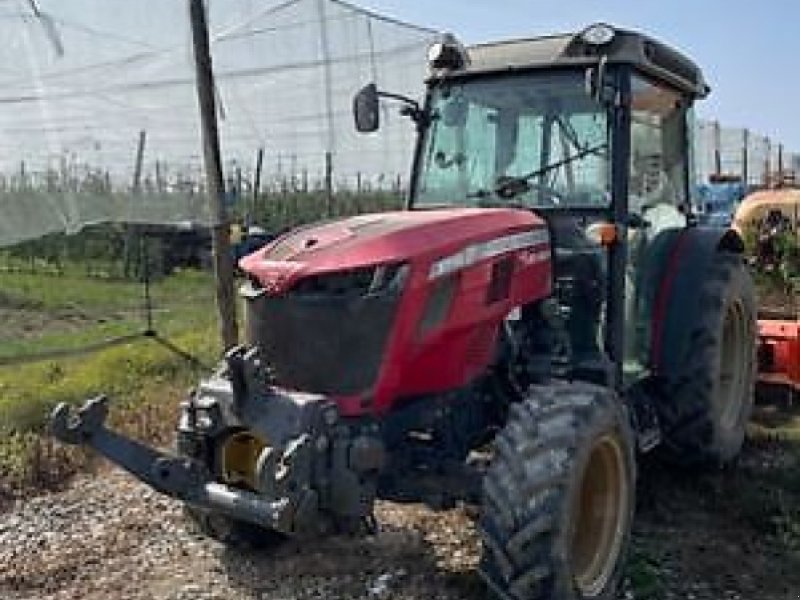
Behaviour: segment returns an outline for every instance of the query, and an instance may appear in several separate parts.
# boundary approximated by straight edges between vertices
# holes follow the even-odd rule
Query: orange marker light
[[[618,240],[618,229],[616,225],[612,223],[602,222],[598,222],[590,225],[586,230],[587,237],[592,241],[598,244],[606,247],[615,244]]]

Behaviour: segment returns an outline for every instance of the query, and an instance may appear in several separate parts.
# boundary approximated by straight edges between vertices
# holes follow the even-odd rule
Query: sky
[[[705,119],[718,120],[726,127],[745,127],[783,143],[789,151],[800,151],[800,0],[456,0],[356,0],[360,5],[380,13],[416,24],[454,33],[458,38],[467,43],[576,31],[591,23],[600,21],[645,32],[682,51],[699,65],[712,89],[712,94],[698,105],[697,115]]]

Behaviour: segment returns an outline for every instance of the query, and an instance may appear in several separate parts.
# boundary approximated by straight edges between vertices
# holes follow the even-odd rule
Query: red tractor
[[[643,35],[598,23],[579,33],[464,48],[449,36],[431,48],[427,95],[423,105],[368,85],[354,99],[357,129],[371,133],[379,128],[379,97],[402,103],[419,130],[407,211],[358,216],[306,227],[284,235],[242,261],[248,343],[228,353],[223,368],[199,385],[182,408],[175,455],[153,450],[105,428],[106,400],[96,398],[73,416],[65,405],[56,409],[51,427],[64,442],[88,444],[160,491],[185,501],[190,514],[209,535],[228,543],[265,544],[286,537],[373,529],[376,498],[449,507],[458,502],[478,504],[483,545],[480,571],[494,594],[515,600],[616,598],[633,516],[638,454],[654,451],[680,463],[717,464],[731,460],[741,448],[752,405],[756,366],[756,325],[753,287],[742,259],[743,242],[734,231],[700,228],[691,213],[689,136],[693,102],[709,92],[699,69],[679,52]]]

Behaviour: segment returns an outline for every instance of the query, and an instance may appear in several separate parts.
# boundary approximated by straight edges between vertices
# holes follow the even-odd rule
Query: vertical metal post
[[[742,162],[742,179],[746,190],[749,183],[749,130],[745,128],[743,132]]]
[[[778,180],[777,185],[782,187],[784,178],[783,151],[783,144],[779,142],[778,149],[778,158],[777,156],[778,163],[777,167],[778,173]]]
[[[325,183],[326,205],[326,214],[329,218],[333,216],[333,183],[332,179],[333,171],[332,153],[329,151],[325,153]]]
[[[123,270],[125,277],[129,277],[131,272],[135,237],[138,231],[138,257],[140,268],[143,260],[149,260],[149,256],[145,255],[143,248],[144,241],[141,229],[127,222],[124,227],[125,231],[123,252],[124,260]],[[139,134],[134,166],[134,170],[132,182],[132,192],[135,197],[141,192],[141,179],[146,141],[146,130],[141,130]],[[148,323],[148,331],[151,327],[151,305],[149,297],[149,274],[145,270],[145,300]],[[145,265],[144,269],[149,268]]]
[[[765,144],[766,150],[764,166],[763,185],[770,185],[771,155],[771,142],[768,136],[765,140]]]
[[[238,344],[238,331],[235,308],[233,264],[230,248],[230,234],[227,214],[224,202],[224,186],[216,116],[216,108],[213,73],[206,12],[203,0],[188,0],[193,43],[197,95],[201,121],[205,168],[209,198],[212,205],[212,214],[215,222],[212,228],[213,260],[216,284],[216,298],[220,321],[220,332],[224,351]]]
[[[721,174],[722,170],[721,151],[721,129],[719,121],[715,121],[713,125],[714,143],[714,173],[718,178]]]

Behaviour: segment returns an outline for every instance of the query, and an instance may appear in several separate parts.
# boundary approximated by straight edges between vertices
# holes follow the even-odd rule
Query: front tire
[[[263,550],[275,548],[286,540],[285,536],[273,530],[253,524],[235,519],[221,513],[203,510],[189,505],[184,505],[184,515],[202,536],[208,537],[226,546],[239,550]]]
[[[484,502],[480,525],[484,543],[481,571],[489,586],[498,596],[520,600],[610,600],[616,597],[630,535],[635,495],[635,465],[633,436],[626,410],[611,391],[586,383],[559,383],[532,388],[526,400],[512,406],[507,424],[496,440],[494,460],[484,480]]]
[[[286,540],[286,536],[269,528],[233,518],[225,514],[200,508],[186,504],[184,508],[184,515],[199,533],[229,547],[237,549],[271,549]],[[236,438],[238,430],[229,430],[210,438],[201,447],[200,455],[197,455],[198,446],[184,439],[179,432],[177,443],[178,455],[202,461],[216,477],[221,478],[225,468],[221,456],[224,445]]]

